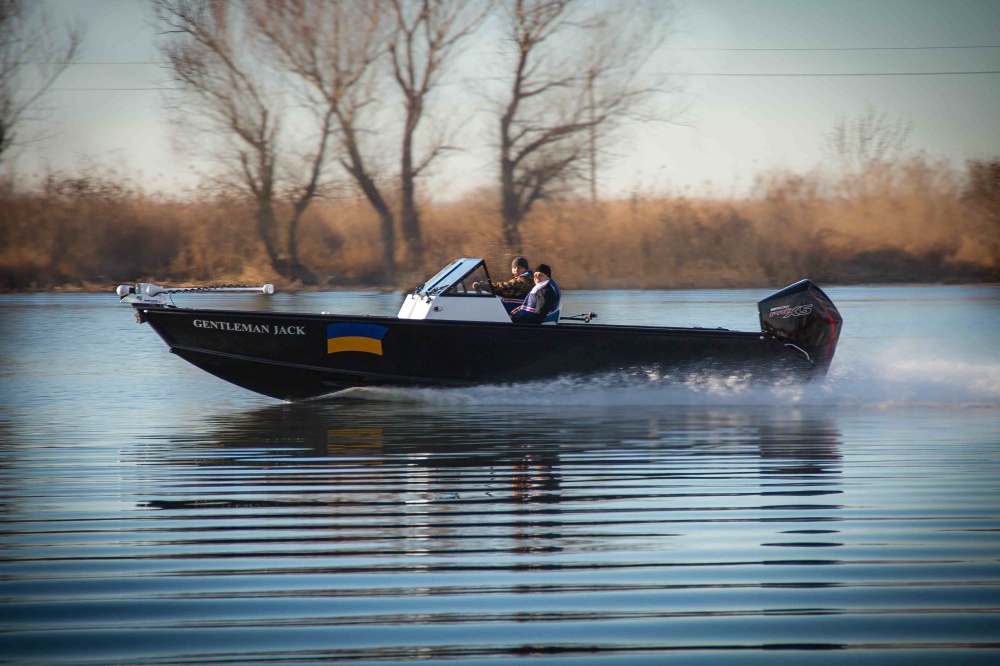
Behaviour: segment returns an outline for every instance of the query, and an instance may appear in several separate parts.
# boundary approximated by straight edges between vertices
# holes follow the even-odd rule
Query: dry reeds
[[[971,162],[961,174],[942,162],[919,156],[904,162],[871,166],[864,173],[834,177],[817,170],[806,174],[772,172],[758,180],[750,196],[738,199],[649,196],[606,202],[563,201],[542,203],[523,224],[524,252],[533,263],[547,262],[564,288],[775,287],[807,276],[824,283],[980,281],[1000,281],[1000,160]],[[108,288],[119,282],[146,280],[192,284],[279,281],[253,232],[253,208],[238,198],[211,196],[195,201],[148,196],[121,178],[51,176],[37,193],[0,190],[0,289],[10,291],[57,287]],[[301,259],[327,287],[360,285],[410,288],[455,256],[486,256],[496,277],[506,277],[511,253],[503,246],[497,207],[489,193],[478,192],[455,204],[424,205],[422,216],[427,251],[423,266],[400,266],[398,285],[379,285],[381,249],[376,215],[360,200],[322,201],[308,209],[300,230]]]

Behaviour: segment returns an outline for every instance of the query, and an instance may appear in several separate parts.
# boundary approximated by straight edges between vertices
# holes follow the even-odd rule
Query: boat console
[[[397,316],[402,319],[442,320],[511,323],[511,319],[500,298],[493,293],[485,261],[481,258],[459,258],[450,263],[405,298]],[[557,324],[559,319],[560,308],[546,316],[544,324]],[[474,288],[475,283],[479,285],[478,289]]]

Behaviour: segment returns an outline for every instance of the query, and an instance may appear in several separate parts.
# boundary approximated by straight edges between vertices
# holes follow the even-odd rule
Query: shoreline
[[[678,291],[730,289],[739,290],[762,290],[775,289],[785,285],[748,283],[725,287],[711,285],[655,286],[619,285],[602,287],[586,286],[563,286],[566,291]],[[928,281],[896,280],[843,282],[817,282],[822,288],[853,287],[883,287],[887,286],[910,287],[949,286],[976,286],[993,287],[1000,286],[1000,281],[973,281],[957,279]],[[57,294],[114,294],[119,283],[83,283],[23,289],[0,289],[0,296],[52,293]],[[412,289],[399,286],[395,287],[373,284],[297,286],[275,284],[275,293],[363,292],[390,293],[407,293]],[[196,282],[180,284],[154,282],[162,286],[183,287],[207,287],[232,283],[229,281],[220,280],[211,282]]]

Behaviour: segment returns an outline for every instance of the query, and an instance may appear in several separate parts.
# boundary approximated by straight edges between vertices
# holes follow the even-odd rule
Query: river
[[[358,390],[316,402],[288,404],[258,396],[207,375],[179,359],[112,294],[0,295],[0,664],[310,664],[314,663],[581,664],[739,663],[744,664],[1000,664],[1000,286],[862,286],[827,288],[846,320],[836,358],[826,380],[802,386],[765,387],[700,377],[570,380],[464,389]],[[566,292],[563,314],[595,310],[603,322],[755,329],[759,290]],[[402,296],[338,292],[252,296],[188,296],[177,304],[393,314]]]

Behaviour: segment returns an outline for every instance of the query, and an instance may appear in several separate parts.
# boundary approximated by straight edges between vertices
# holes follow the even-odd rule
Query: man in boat
[[[555,281],[551,279],[551,268],[545,264],[541,264],[534,270],[533,279],[535,285],[525,298],[523,305],[514,310],[511,314],[512,322],[517,323],[541,324],[547,315],[558,309],[561,296],[560,291]]]
[[[512,262],[511,270],[512,276],[508,281],[493,284],[493,293],[503,299],[524,299],[534,286],[534,282],[527,258],[518,256]],[[484,282],[475,282],[472,286],[476,290],[488,289],[488,284]]]

